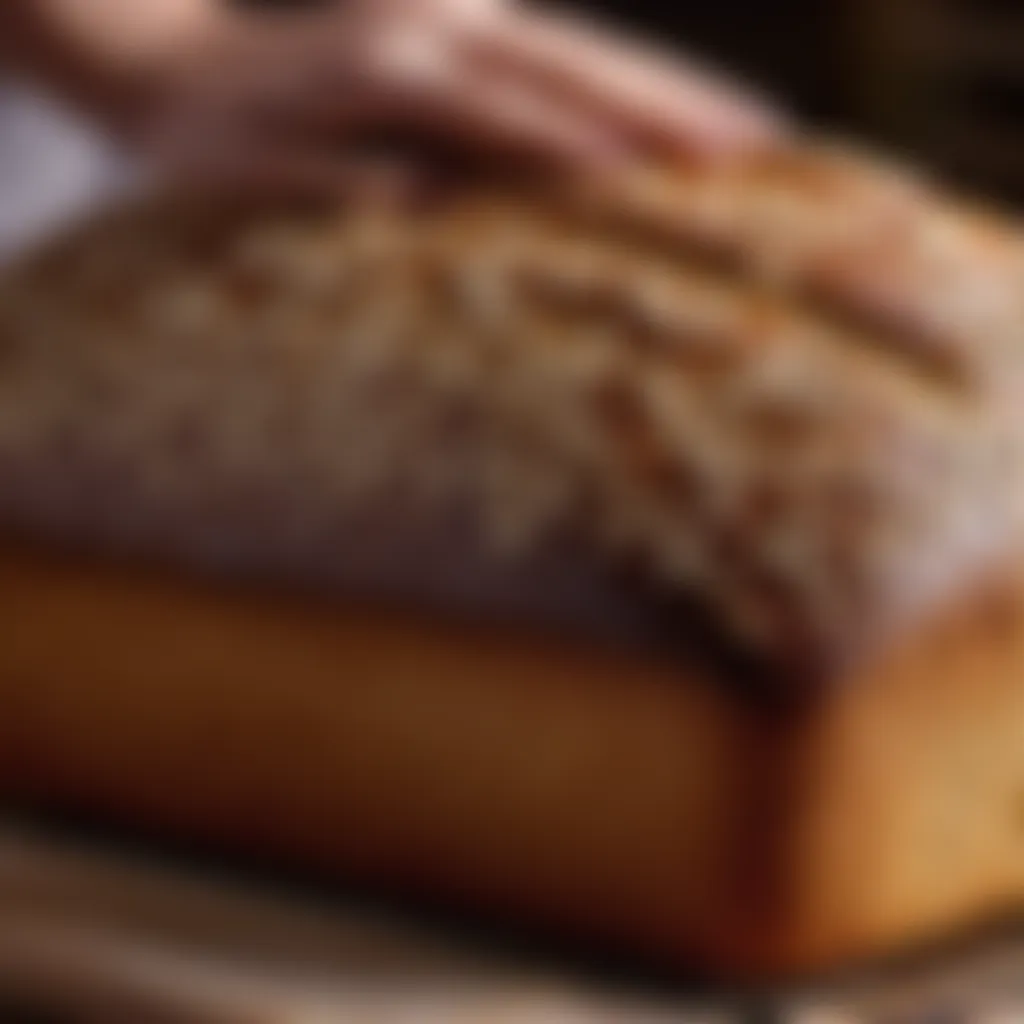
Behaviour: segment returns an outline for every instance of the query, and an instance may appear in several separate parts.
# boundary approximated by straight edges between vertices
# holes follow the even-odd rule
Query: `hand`
[[[183,37],[150,67],[149,78],[125,126],[129,135],[179,173],[202,181],[275,190],[328,191],[392,182],[377,159],[367,162],[359,143],[381,136],[408,139],[500,164],[584,169],[635,157],[727,158],[772,143],[782,131],[778,118],[754,98],[705,71],[631,43],[581,21],[497,0],[346,0],[334,9],[283,15],[239,15],[198,22],[204,29]],[[386,168],[399,176],[407,165]]]

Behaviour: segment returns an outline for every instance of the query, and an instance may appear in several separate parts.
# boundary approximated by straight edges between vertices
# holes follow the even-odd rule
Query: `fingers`
[[[698,155],[727,155],[769,145],[785,133],[782,118],[759,100],[711,74],[655,54],[579,21],[527,12],[513,12],[499,30],[477,40],[481,58],[489,64],[543,84],[549,94],[639,144]]]
[[[672,153],[709,157],[731,156],[771,146],[787,135],[781,117],[761,101],[711,73],[632,44],[581,21],[508,7],[433,37],[430,33],[400,35],[376,68],[381,93],[391,89],[390,103],[352,107],[349,114],[366,119],[388,119],[399,128],[409,127],[502,158],[513,156],[590,169],[628,157]]]
[[[258,133],[245,136],[223,131],[216,134],[211,130],[203,133],[157,139],[149,150],[161,167],[177,181],[199,189],[242,199],[331,200],[358,198],[360,202],[393,205],[412,201],[430,185],[425,173],[414,165],[332,151],[313,140],[277,139]]]
[[[455,80],[393,99],[382,108],[363,113],[372,120],[390,122],[400,131],[411,131],[418,136],[453,145],[464,151],[520,165],[590,166],[599,167],[619,161],[626,153],[617,134],[598,118],[543,94],[526,82],[506,81],[484,76],[473,80]]]
[[[191,71],[171,94],[170,110],[153,112],[151,120],[163,134],[150,148],[179,176],[220,187],[300,195],[346,195],[356,192],[369,199],[400,196],[430,168],[444,172],[469,157],[467,168],[515,169],[527,165],[594,172],[632,158],[674,153],[710,157],[742,153],[772,144],[785,134],[779,118],[756,100],[712,75],[625,42],[580,21],[531,12],[496,0],[375,0],[371,6],[339,9],[338,14],[270,36],[260,33],[223,57]],[[406,160],[386,167],[353,155],[366,140]]]
[[[236,194],[243,190],[249,198],[274,198],[301,201],[332,200],[358,200],[361,204],[390,205],[396,206],[413,201],[425,185],[411,167],[404,168],[389,164],[376,164],[353,157],[332,160],[317,152],[272,151],[265,148],[254,148],[248,152],[237,150],[232,159],[212,168],[201,169],[201,176],[208,186],[218,186]]]
[[[376,40],[374,46],[363,50],[356,61],[340,67],[329,55],[319,81],[314,73],[305,83],[306,98],[293,97],[293,118],[328,136],[349,144],[362,136],[409,141],[423,155],[446,155],[450,152],[511,165],[551,164],[556,166],[601,165],[624,156],[620,135],[604,118],[554,94],[528,75],[497,74],[473,61],[465,40],[469,33],[438,34],[411,23]]]

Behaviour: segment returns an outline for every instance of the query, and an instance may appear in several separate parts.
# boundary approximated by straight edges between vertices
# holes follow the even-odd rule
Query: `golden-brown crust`
[[[0,607],[12,639],[0,652],[0,792],[29,806],[72,810],[347,878],[475,907],[512,921],[540,920],[556,932],[668,960],[729,910],[728,839],[742,810],[744,721],[715,687],[683,684],[676,666],[502,630],[469,630],[418,615],[195,586],[174,577],[7,549],[0,556]]]
[[[389,532],[415,531],[427,548],[454,534],[481,559],[484,584],[570,545],[586,575],[606,578],[609,608],[640,607],[636,586],[613,582],[626,569],[648,589],[697,601],[735,645],[795,671],[834,674],[848,656],[877,654],[892,637],[911,631],[1018,545],[1022,425],[1011,386],[1022,370],[1019,241],[1009,228],[985,225],[905,176],[810,150],[729,171],[677,172],[570,199],[488,191],[423,215],[231,216],[169,201],[108,218],[14,274],[0,295],[0,518],[12,527],[240,572],[343,581],[387,513]]]
[[[1022,901],[1019,843],[1024,601],[1015,587],[997,616],[986,598],[993,559],[1020,552],[1020,245],[1016,235],[878,168],[805,152],[725,174],[682,172],[569,199],[487,192],[421,216],[238,214],[165,200],[110,216],[23,266],[0,286],[0,526],[51,545],[68,540],[109,559],[116,551],[175,567],[168,576],[6,550],[0,553],[0,788],[20,800],[85,811],[472,905],[673,963],[698,961],[733,976],[802,970],[914,941]],[[655,658],[656,597],[694,599],[733,643],[793,669],[827,663],[839,683],[784,711],[738,698],[732,675],[682,651]],[[405,612],[214,588],[217,575],[327,582],[350,594],[406,597]],[[426,608],[436,603],[643,640],[643,654],[505,627],[472,630]],[[696,631],[684,604],[671,610],[669,634]],[[851,648],[873,654],[855,672],[836,669]]]
[[[823,315],[863,327],[862,342],[873,335],[894,356],[902,355],[967,381],[992,380],[1008,371],[1006,348],[1017,343],[1024,306],[1018,288],[1024,268],[1024,251],[1019,230],[1003,216],[950,199],[917,175],[843,147],[818,146],[776,153],[711,174],[655,173],[623,192],[584,200],[619,226],[659,237],[768,285],[805,296]]]
[[[0,555],[0,612],[7,628],[0,654],[0,791],[21,803],[104,818],[127,826],[444,902],[672,967],[699,965],[730,980],[810,972],[937,939],[1024,904],[1020,804],[1024,771],[1024,601],[1018,588],[997,605],[979,598],[845,689],[831,690],[797,713],[754,708],[684,660],[651,660],[546,640],[519,630],[474,630],[416,615],[196,585],[176,577],[6,549]]]

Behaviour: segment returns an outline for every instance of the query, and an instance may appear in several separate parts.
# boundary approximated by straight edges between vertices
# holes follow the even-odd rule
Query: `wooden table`
[[[491,942],[392,910],[369,909],[364,901],[347,905],[334,894],[298,894],[190,864],[169,864],[140,852],[11,823],[0,825],[0,1021],[16,1023],[15,1005],[57,1024],[488,1024],[1008,1024],[1024,1022],[1024,935],[1003,935],[964,949],[811,989],[730,996],[590,970],[553,956],[514,956]]]

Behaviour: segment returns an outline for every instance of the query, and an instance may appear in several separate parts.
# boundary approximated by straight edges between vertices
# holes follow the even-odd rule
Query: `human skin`
[[[180,175],[206,182],[277,190],[332,191],[383,181],[389,172],[409,170],[368,159],[358,141],[368,135],[409,136],[500,164],[589,169],[638,157],[679,155],[692,159],[727,159],[773,143],[784,131],[779,116],[753,95],[681,58],[662,54],[582,20],[506,0],[352,0],[316,8],[255,14],[207,0],[5,0],[0,6],[0,50],[4,59],[59,92],[99,122]]]

